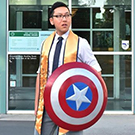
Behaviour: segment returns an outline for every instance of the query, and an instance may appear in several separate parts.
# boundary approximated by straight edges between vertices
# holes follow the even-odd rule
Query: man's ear
[[[48,19],[50,20],[51,25],[54,25],[53,18]]]

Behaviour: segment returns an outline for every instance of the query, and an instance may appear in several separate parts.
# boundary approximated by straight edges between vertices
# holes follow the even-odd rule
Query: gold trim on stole
[[[45,41],[43,45],[41,56],[41,60],[40,75],[40,91],[39,102],[37,114],[36,118],[35,127],[37,131],[39,134],[40,135],[41,133],[42,122],[43,118],[44,104],[44,97],[43,97],[45,86],[47,81],[48,67],[48,57],[52,42],[55,35],[55,32],[53,32]],[[70,31],[67,39],[65,51],[64,58],[64,63],[73,62],[77,61],[76,60],[77,55],[78,41],[78,36],[71,31]]]

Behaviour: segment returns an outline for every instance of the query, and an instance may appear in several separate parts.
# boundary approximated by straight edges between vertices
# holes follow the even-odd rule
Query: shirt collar
[[[69,30],[64,34],[61,36],[65,39],[63,40],[66,40],[69,34]],[[61,37],[56,33],[55,38],[57,41],[58,37]]]

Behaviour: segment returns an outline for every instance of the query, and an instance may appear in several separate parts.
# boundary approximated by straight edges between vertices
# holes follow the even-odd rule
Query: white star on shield
[[[91,101],[85,96],[87,92],[89,87],[88,86],[84,88],[81,90],[79,90],[73,83],[73,86],[74,94],[71,96],[65,99],[68,100],[75,101],[76,103],[77,110],[79,110],[80,107],[83,102],[87,103],[91,103]]]

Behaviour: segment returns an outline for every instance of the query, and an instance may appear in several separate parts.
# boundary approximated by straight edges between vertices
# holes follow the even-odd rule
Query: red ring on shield
[[[65,129],[73,131],[77,131],[85,129],[91,126],[97,122],[99,120],[103,113],[106,107],[107,101],[107,89],[105,84],[102,78],[93,68],[86,64],[77,62],[71,62],[73,63],[68,63],[61,66],[55,70],[48,80],[45,88],[44,97],[45,108],[48,114],[52,120],[53,121],[59,126]],[[87,108],[83,110],[75,110],[68,104],[67,103],[66,92],[67,94],[68,89],[71,85],[76,83],[81,82],[82,84],[86,84],[88,87],[87,91],[91,90],[92,94],[91,102]],[[81,101],[82,104],[83,100],[75,101],[76,105]],[[83,95],[83,99],[85,96],[85,99],[89,100],[86,96],[87,95]],[[83,91],[83,90],[78,89],[79,93]],[[77,95],[75,92],[72,97]]]
[[[86,116],[93,111],[97,103],[98,95],[96,88],[93,82],[87,78],[83,76],[77,76],[79,75],[72,77],[71,77],[66,80],[63,84],[60,89],[59,96],[60,104],[62,108],[64,111],[65,112],[69,115],[73,117],[78,118]],[[69,107],[66,101],[65,94],[66,96],[66,91],[68,88],[68,86],[80,80],[86,84],[91,88],[93,96],[93,98],[91,102],[92,102],[88,108],[86,109],[88,110],[78,111],[76,114],[76,111]],[[78,79],[79,77],[79,80]]]

